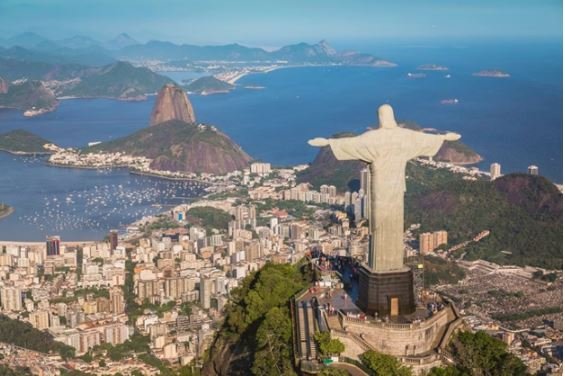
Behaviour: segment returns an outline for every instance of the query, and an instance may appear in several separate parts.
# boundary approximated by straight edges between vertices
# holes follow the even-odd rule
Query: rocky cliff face
[[[8,81],[0,77],[0,94],[6,94],[8,91]]]
[[[181,88],[171,84],[166,84],[161,90],[158,95],[151,115],[150,124],[152,126],[172,120],[176,120],[188,123],[195,123],[196,121],[195,113],[186,93]]]

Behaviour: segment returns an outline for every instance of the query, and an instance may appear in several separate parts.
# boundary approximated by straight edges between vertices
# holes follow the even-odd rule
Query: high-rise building
[[[425,255],[432,251],[433,251],[434,247],[433,246],[433,235],[430,233],[421,233],[419,237],[419,250],[421,255]]]
[[[47,256],[56,256],[60,255],[60,237],[58,236],[49,236],[48,238],[47,236],[46,244]]]
[[[538,166],[534,165],[530,165],[528,168],[528,174],[531,175],[539,175],[539,170]]]
[[[363,191],[362,214],[362,218],[370,218],[370,192],[371,176],[370,169],[367,167],[361,170],[360,179],[360,192]]]
[[[49,328],[49,312],[45,310],[38,310],[29,314],[29,320],[33,327],[39,330],[43,330]]]
[[[121,344],[125,342],[125,341],[129,339],[129,331],[127,327],[124,323],[114,323],[104,327],[104,336],[105,342],[114,345]]]
[[[448,241],[448,234],[446,230],[437,231],[432,233],[429,232],[420,234],[419,241],[419,250],[421,255],[425,255],[431,252],[437,248],[441,245],[446,245]]]
[[[443,230],[439,231],[437,231],[433,233],[434,241],[434,249],[440,246],[441,245],[446,245],[448,241],[448,236],[447,231]]]
[[[118,287],[115,287],[111,289],[110,294],[110,309],[112,313],[117,314],[122,314],[124,311],[125,307],[124,302],[124,298],[122,289]]]
[[[496,179],[501,176],[501,165],[498,163],[493,163],[490,165],[490,169],[491,181]]]
[[[210,309],[212,291],[213,281],[212,279],[204,277],[201,277],[200,284],[200,303],[202,308],[205,309]]]
[[[370,170],[367,166],[366,168],[362,169],[360,175],[360,188],[367,194],[368,194],[370,183],[371,176],[370,174]]]
[[[16,287],[10,286],[5,286],[0,289],[0,300],[3,310],[8,311],[18,311],[22,310],[22,293],[21,289]]]
[[[251,164],[250,169],[251,173],[257,174],[260,175],[266,175],[270,173],[271,171],[271,164],[269,163],[262,163],[256,162]]]
[[[245,206],[245,205],[236,206],[234,215],[235,219],[233,225],[235,229],[245,229],[247,225],[250,225],[253,230],[256,226],[256,209],[254,205]]]
[[[113,251],[117,248],[118,244],[118,234],[117,230],[111,230],[108,235],[109,239],[110,246],[110,250]]]

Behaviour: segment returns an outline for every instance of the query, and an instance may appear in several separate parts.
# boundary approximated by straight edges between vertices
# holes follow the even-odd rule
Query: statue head
[[[391,129],[392,128],[398,127],[398,126],[394,117],[394,113],[392,108],[389,104],[384,104],[379,107],[378,111],[378,115],[380,126],[379,128]]]

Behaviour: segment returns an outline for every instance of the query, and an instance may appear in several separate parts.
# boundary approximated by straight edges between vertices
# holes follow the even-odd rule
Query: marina
[[[125,169],[108,170],[54,168],[46,165],[44,158],[16,157],[4,153],[0,155],[0,169],[18,169],[20,179],[0,179],[0,191],[3,198],[16,208],[15,212],[0,222],[0,239],[8,241],[41,241],[48,235],[58,234],[65,240],[101,240],[109,230],[115,228],[124,231],[127,225],[144,216],[157,214],[172,206],[184,203],[201,194],[206,186],[198,182],[157,179],[152,177],[131,174]]]

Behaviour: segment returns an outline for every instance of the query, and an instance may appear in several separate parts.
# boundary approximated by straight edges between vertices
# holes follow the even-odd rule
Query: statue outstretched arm
[[[320,137],[309,140],[308,143],[312,146],[317,147],[321,147],[328,146],[329,144],[329,140],[325,138],[321,138]]]
[[[360,160],[367,161],[368,157],[363,151],[363,140],[362,136],[352,136],[354,137],[332,138],[328,139],[324,138],[315,138],[308,141],[311,146],[320,147],[329,146],[337,160]]]
[[[455,141],[460,139],[461,137],[461,135],[456,133],[450,132],[446,133],[448,134],[442,135],[444,136],[444,140],[449,141]]]
[[[432,157],[437,153],[445,141],[455,141],[461,138],[459,134],[451,132],[444,134],[430,134],[417,132],[406,136],[410,138],[410,142],[412,146],[412,152],[410,156],[410,159],[421,156]]]

